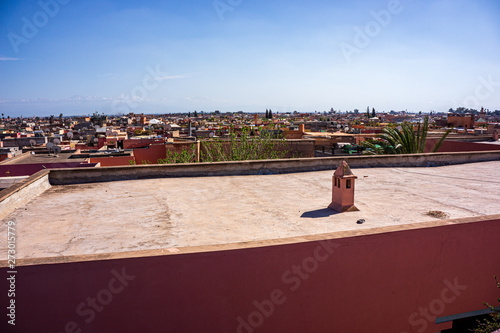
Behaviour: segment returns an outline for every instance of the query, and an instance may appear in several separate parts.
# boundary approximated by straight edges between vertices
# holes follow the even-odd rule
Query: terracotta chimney
[[[360,210],[354,205],[354,198],[355,180],[358,177],[354,175],[346,162],[342,160],[342,162],[336,170],[332,178],[332,201],[329,208],[339,212],[356,211]]]

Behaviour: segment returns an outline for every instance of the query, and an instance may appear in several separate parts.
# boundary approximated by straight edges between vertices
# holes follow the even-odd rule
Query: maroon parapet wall
[[[48,163],[26,164],[8,164],[0,165],[0,177],[19,176],[29,176],[41,170],[46,169],[67,168],[96,167],[96,163],[67,162],[62,162],[60,163]]]
[[[488,151],[500,151],[500,145],[494,144],[483,143],[471,142],[465,142],[457,141],[445,140],[442,144],[438,151],[439,152],[465,152]],[[439,139],[429,139],[426,143],[425,152],[430,152],[438,140]]]
[[[420,227],[413,225],[331,234],[327,236],[311,236],[289,240],[280,245],[272,245],[276,240],[228,246],[237,249],[225,250],[226,245],[199,248],[189,248],[164,250],[169,254],[145,257],[111,259],[106,255],[97,261],[38,264],[18,267],[16,278],[16,326],[8,326],[5,313],[0,323],[1,332],[239,332],[424,332],[433,333],[451,324],[434,325],[437,318],[483,309],[482,301],[494,304],[499,295],[492,275],[500,273],[500,215],[468,220],[422,223]],[[1,268],[0,288],[4,294],[9,289],[6,268]],[[6,312],[6,298],[2,297],[2,311]],[[71,260],[90,260],[82,256]]]

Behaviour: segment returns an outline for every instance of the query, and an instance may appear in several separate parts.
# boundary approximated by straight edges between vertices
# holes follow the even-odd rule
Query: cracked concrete
[[[361,211],[337,214],[327,208],[331,200],[331,178],[334,171],[323,171],[276,175],[211,177],[170,178],[124,181],[76,185],[54,186],[1,221],[0,234],[6,234],[6,221],[16,220],[18,258],[32,258],[54,256],[103,253],[231,243],[309,235],[339,231],[355,230],[437,220],[425,214],[432,209],[449,213],[451,219],[500,213],[500,191],[499,162],[485,162],[430,168],[380,168],[352,169],[357,176],[355,204]],[[0,259],[6,259],[7,250],[6,237],[0,237]],[[367,221],[363,224],[355,224],[361,218]]]

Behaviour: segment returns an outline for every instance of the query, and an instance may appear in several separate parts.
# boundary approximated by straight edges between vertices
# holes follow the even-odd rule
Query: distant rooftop
[[[56,156],[50,155],[47,153],[43,153],[31,154],[28,156],[19,158],[12,161],[8,164],[28,164],[49,163],[54,163],[77,162],[84,162],[86,158],[81,158],[75,157],[72,158],[70,157],[76,153],[74,151],[68,152],[63,151]]]
[[[500,161],[427,168],[377,168],[351,169],[357,177],[355,203],[361,211],[338,214],[327,208],[331,201],[332,171],[322,171],[273,175],[172,178],[121,181],[75,185],[54,186],[3,220],[0,226],[0,233],[6,234],[6,220],[16,220],[18,259],[101,253],[218,244],[270,239],[398,225],[437,220],[426,214],[430,211],[440,211],[453,218],[500,214],[500,183],[498,176]],[[6,259],[6,237],[0,240],[0,259]],[[365,219],[365,224],[356,224],[357,219]]]

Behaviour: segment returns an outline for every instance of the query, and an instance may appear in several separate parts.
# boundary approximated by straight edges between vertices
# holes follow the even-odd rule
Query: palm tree
[[[366,154],[408,154],[423,153],[425,148],[426,140],[428,131],[429,121],[428,116],[425,116],[423,124],[419,123],[416,132],[414,129],[414,125],[411,123],[403,123],[400,130],[396,128],[384,128],[381,134],[377,135],[377,140],[365,141],[361,144],[368,149]],[[440,147],[452,129],[448,129],[433,147],[432,152],[436,152]]]

